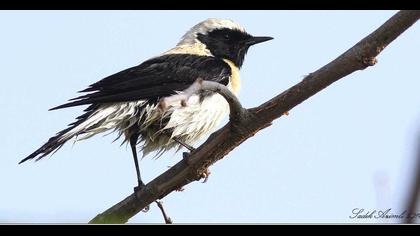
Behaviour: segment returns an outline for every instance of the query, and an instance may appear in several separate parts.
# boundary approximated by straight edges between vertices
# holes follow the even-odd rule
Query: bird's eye
[[[230,35],[229,34],[225,34],[224,37],[226,39],[230,39]]]

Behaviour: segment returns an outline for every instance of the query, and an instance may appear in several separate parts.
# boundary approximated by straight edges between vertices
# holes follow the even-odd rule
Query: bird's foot
[[[134,187],[134,193],[136,193],[143,189],[145,186],[145,184],[141,181],[139,181],[138,184],[138,186]]]
[[[134,187],[135,198],[136,197],[137,199],[137,192],[141,191],[145,186],[145,184],[141,181],[139,181],[138,184],[138,186]],[[141,211],[146,213],[147,212],[149,211],[150,207],[150,205],[147,205],[146,207],[141,210]]]
[[[189,156],[190,158],[191,153],[189,152],[183,152],[182,154],[183,160],[187,163],[185,164],[190,165],[191,164],[190,160]]]
[[[146,207],[141,210],[141,211],[145,213],[149,211],[150,207],[150,205],[147,205]]]

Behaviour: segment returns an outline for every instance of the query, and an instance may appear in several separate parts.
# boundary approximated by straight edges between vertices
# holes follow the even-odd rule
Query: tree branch
[[[265,103],[244,113],[239,112],[239,119],[230,121],[222,128],[210,135],[206,142],[196,149],[189,157],[188,164],[183,160],[153,180],[138,192],[132,194],[120,202],[94,218],[88,223],[125,223],[142,209],[157,199],[161,199],[173,191],[193,181],[199,180],[203,172],[211,165],[221,159],[236,147],[259,131],[271,125],[271,122],[334,82],[356,71],[361,70],[376,63],[376,57],[384,48],[418,20],[420,16],[420,11],[400,11],[392,17],[376,30],[331,62],[318,70],[310,74],[299,83]],[[228,100],[232,107],[233,102]]]

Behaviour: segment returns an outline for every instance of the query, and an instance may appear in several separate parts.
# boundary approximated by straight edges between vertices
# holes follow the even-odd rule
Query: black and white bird
[[[47,155],[56,151],[71,139],[82,140],[107,131],[118,131],[118,138],[124,135],[124,141],[130,144],[135,163],[139,188],[145,184],[141,180],[136,148],[138,144],[144,156],[153,151],[157,151],[158,156],[170,149],[191,145],[214,129],[225,115],[229,113],[229,106],[225,99],[219,94],[210,92],[203,92],[190,96],[185,107],[178,102],[168,105],[167,109],[159,109],[159,99],[179,93],[186,89],[199,78],[220,83],[226,86],[237,96],[240,88],[239,69],[250,46],[273,39],[272,37],[255,37],[247,33],[243,27],[231,20],[211,18],[204,21],[191,28],[174,48],[131,68],[119,72],[90,85],[87,89],[81,91],[84,95],[71,99],[68,103],[55,107],[50,110],[83,105],[89,105],[79,117],[65,129],[59,132],[38,149],[20,162],[21,163],[34,158],[38,160]]]

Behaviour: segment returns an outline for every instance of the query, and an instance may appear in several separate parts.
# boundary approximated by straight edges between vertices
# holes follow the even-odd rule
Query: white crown
[[[234,30],[238,30],[242,32],[245,32],[245,30],[242,26],[235,22],[234,21],[225,19],[210,18],[204,21],[203,21],[192,27],[189,31],[184,34],[177,46],[188,44],[189,45],[196,43],[199,43],[196,37],[198,33],[205,34],[215,29],[220,29],[225,28]]]

